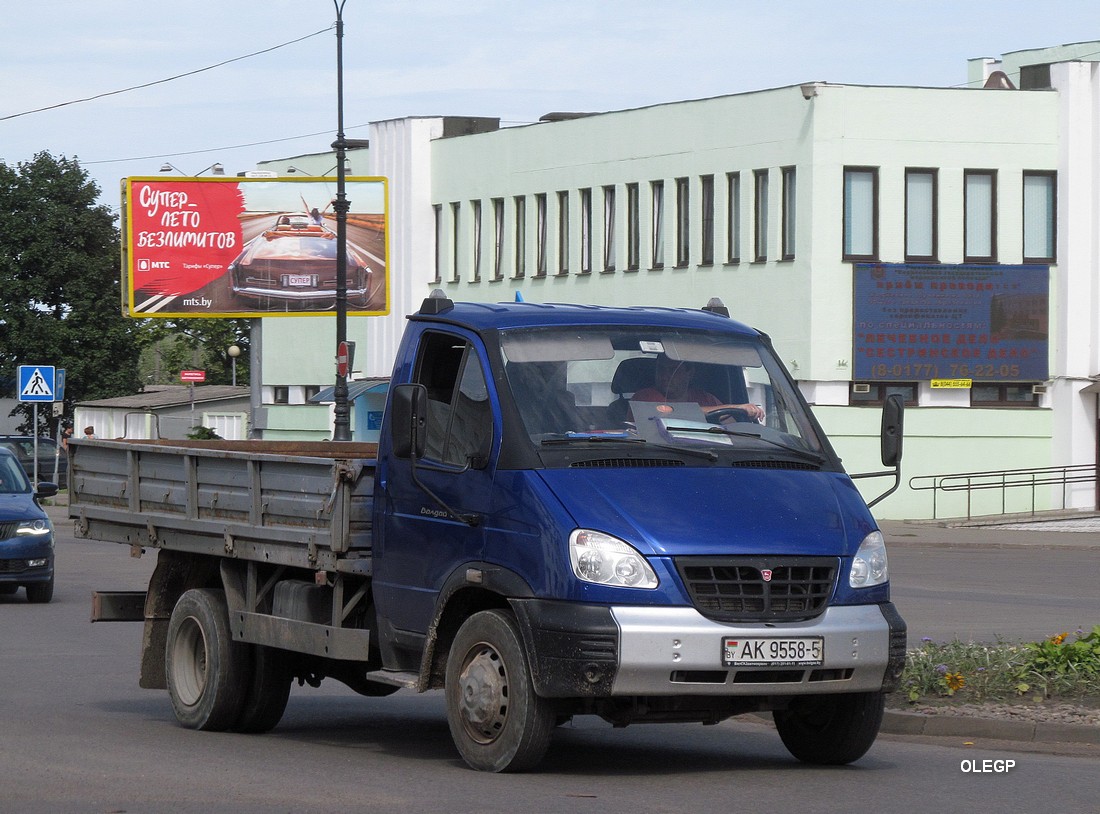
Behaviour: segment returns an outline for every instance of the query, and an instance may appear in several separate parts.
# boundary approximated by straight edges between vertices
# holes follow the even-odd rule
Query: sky
[[[532,123],[551,111],[607,111],[819,81],[869,85],[953,86],[966,84],[968,59],[1025,49],[1100,39],[1100,4],[1095,0],[995,0],[849,1],[756,0],[344,0],[344,127],[347,138],[368,138],[368,122],[411,116],[451,115],[500,117],[503,126]],[[120,178],[158,174],[165,162],[194,175],[219,162],[231,176],[261,161],[326,151],[334,139],[337,123],[335,8],[333,0],[51,0],[7,0],[0,29],[0,161],[14,166],[42,151],[79,160],[102,191],[101,201],[117,210]]]

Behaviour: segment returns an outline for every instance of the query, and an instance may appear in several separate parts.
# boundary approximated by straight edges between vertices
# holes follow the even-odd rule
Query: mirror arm
[[[899,463],[893,470],[855,474],[848,476],[853,480],[864,478],[894,476],[894,485],[887,490],[866,504],[870,509],[885,498],[891,495],[899,488],[901,480],[901,468]]]

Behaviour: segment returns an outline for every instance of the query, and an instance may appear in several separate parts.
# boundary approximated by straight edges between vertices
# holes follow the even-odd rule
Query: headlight
[[[880,531],[874,531],[865,538],[857,551],[852,563],[849,579],[850,586],[854,588],[864,588],[879,585],[889,580],[886,548],[883,536]]]
[[[48,520],[40,519],[29,520],[21,521],[16,530],[17,535],[39,536],[49,534],[52,530],[51,526]]]
[[[578,579],[596,584],[625,587],[652,589],[659,585],[656,575],[644,557],[633,547],[621,540],[600,532],[584,529],[577,529],[572,532],[569,543],[571,565],[574,573]]]

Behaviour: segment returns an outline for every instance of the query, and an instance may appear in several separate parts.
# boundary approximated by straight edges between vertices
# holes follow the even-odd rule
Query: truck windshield
[[[534,442],[543,446],[586,445],[598,442],[646,443],[688,451],[704,449],[716,452],[724,448],[785,449],[811,459],[823,460],[823,451],[803,406],[780,367],[764,345],[752,339],[711,333],[629,327],[523,329],[503,333],[501,341],[507,381],[528,433]]]

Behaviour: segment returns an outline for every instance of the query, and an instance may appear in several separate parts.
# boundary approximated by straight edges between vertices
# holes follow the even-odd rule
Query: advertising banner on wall
[[[996,382],[1043,381],[1048,377],[1049,267],[1045,265],[901,264],[858,263],[854,265],[853,375],[856,381],[922,381],[944,379]]]
[[[125,312],[134,317],[211,317],[233,318],[335,314],[337,265],[336,260],[335,180],[331,178],[138,178],[123,181]],[[389,306],[386,179],[357,177],[346,179],[345,188],[350,207],[347,217],[347,312],[353,316],[386,314]]]

